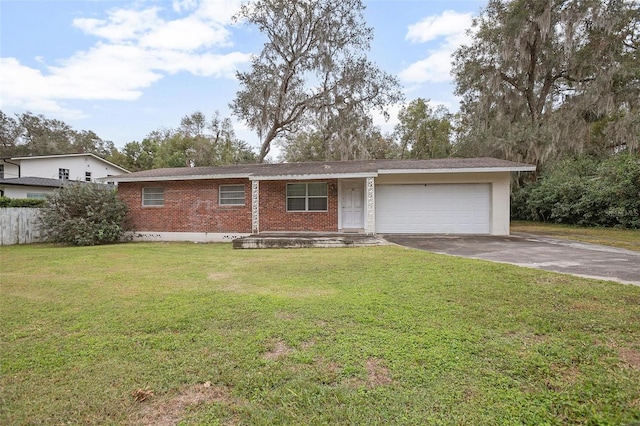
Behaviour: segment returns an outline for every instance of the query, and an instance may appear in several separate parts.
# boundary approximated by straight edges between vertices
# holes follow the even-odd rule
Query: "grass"
[[[589,243],[600,244],[637,251],[640,251],[640,230],[631,230],[611,228],[587,228],[570,225],[536,222],[515,221],[511,223],[511,232],[521,232],[569,239]]]
[[[0,311],[1,329],[0,424],[208,424],[293,424],[450,424],[461,425],[558,424],[628,424],[640,421],[640,287],[392,247],[285,250],[232,250],[229,244],[153,244],[139,243],[85,248],[62,248],[43,245],[0,247]]]

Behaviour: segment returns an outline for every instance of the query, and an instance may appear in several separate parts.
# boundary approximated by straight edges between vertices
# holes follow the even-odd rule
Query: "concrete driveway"
[[[417,235],[388,235],[382,236],[389,242],[412,248],[433,252],[492,261],[598,279],[610,280],[628,284],[640,285],[640,252],[599,245],[518,233],[507,237],[487,236]]]

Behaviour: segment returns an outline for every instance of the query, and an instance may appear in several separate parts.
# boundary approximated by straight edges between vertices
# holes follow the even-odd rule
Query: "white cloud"
[[[157,16],[159,8],[151,8],[144,10],[132,10],[122,9],[112,10],[108,12],[108,19],[80,18],[73,19],[73,25],[88,34],[103,38],[113,42],[135,39],[145,32],[162,25],[163,21]]]
[[[431,83],[447,82],[453,80],[450,74],[451,68],[451,58],[452,50],[444,49],[432,51],[427,58],[418,61],[401,71],[399,75],[402,80],[411,83],[433,82]]]
[[[443,83],[452,81],[451,71],[452,65],[452,56],[455,50],[464,44],[470,44],[470,37],[467,33],[472,24],[472,17],[470,13],[463,14],[452,11],[446,11],[439,15],[425,17],[416,24],[410,25],[405,39],[412,42],[423,43],[427,42],[436,43],[435,48],[429,49],[426,57],[411,64],[399,73],[399,77],[406,83],[415,84],[430,82],[435,83]]]
[[[197,7],[197,0],[174,0],[173,3],[173,10],[177,12],[188,11],[190,11]]]
[[[376,109],[371,111],[373,123],[374,125],[379,127],[383,132],[393,132],[394,128],[399,121],[398,118],[398,114],[403,105],[404,104],[395,104],[387,106],[388,120],[380,111]]]
[[[142,36],[139,41],[140,46],[162,49],[195,50],[203,47],[218,46],[226,46],[230,44],[228,40],[230,33],[227,29],[218,24],[214,24],[203,21],[194,16],[191,16],[186,18],[167,22],[150,32]]]
[[[81,112],[64,108],[63,101],[68,100],[113,100],[130,101],[138,99],[145,89],[170,74],[185,72],[200,76],[234,78],[235,70],[241,65],[250,61],[251,54],[238,52],[218,53],[215,48],[230,47],[230,31],[224,26],[230,24],[231,17],[239,7],[236,1],[204,1],[181,0],[173,3],[173,12],[186,12],[186,16],[166,20],[160,17],[162,10],[156,6],[142,10],[114,9],[108,12],[106,19],[82,18],[73,20],[72,25],[89,35],[101,39],[88,49],[74,53],[71,57],[59,60],[54,64],[47,64],[41,59],[36,58],[40,68],[29,67],[12,57],[0,58],[0,106],[34,110],[40,112],[77,117]]]
[[[424,18],[415,24],[409,26],[407,36],[404,38],[410,41],[418,43],[422,43],[445,36],[455,35],[463,32],[471,26],[472,22],[472,15],[469,13],[460,13],[450,10],[446,10],[441,15],[429,16]]]
[[[241,0],[206,0],[201,2],[195,13],[199,17],[225,25],[232,24],[232,17],[240,10]]]

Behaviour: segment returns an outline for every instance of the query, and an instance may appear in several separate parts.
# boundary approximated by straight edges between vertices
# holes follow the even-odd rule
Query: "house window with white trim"
[[[241,206],[245,205],[245,185],[241,184],[237,185],[220,185],[219,190],[219,204],[227,206]]]
[[[46,199],[46,194],[42,193],[27,193],[27,199]]]
[[[142,189],[142,206],[164,206],[164,188],[158,187],[146,187]]]
[[[92,180],[92,172],[85,172],[85,181],[87,182],[91,182]]]
[[[59,168],[59,179],[62,180],[69,180],[69,169],[61,168]]]
[[[295,183],[287,184],[287,211],[290,212],[300,211],[317,212],[327,211],[328,200],[327,182],[315,182],[313,183]]]

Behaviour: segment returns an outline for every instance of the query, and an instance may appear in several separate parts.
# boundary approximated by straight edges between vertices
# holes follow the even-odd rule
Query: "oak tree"
[[[638,48],[640,44],[640,9],[634,0],[490,0],[485,10],[474,22],[473,43],[460,48],[455,55],[454,72],[457,93],[462,99],[460,114],[460,140],[456,150],[462,155],[492,155],[514,160],[541,164],[568,153],[594,152],[625,148],[635,151],[640,141],[640,78]]]
[[[412,101],[401,109],[398,116],[399,122],[395,128],[395,134],[399,141],[402,158],[422,159],[447,157],[450,153],[453,134],[452,115],[443,105],[433,108],[428,104],[428,100],[419,98]]]
[[[236,19],[257,27],[267,39],[260,54],[254,57],[249,71],[236,73],[241,87],[231,105],[234,114],[247,123],[250,128],[256,131],[261,142],[259,161],[263,161],[275,140],[307,126],[319,125],[318,130],[326,141],[336,136],[336,120],[340,127],[347,117],[369,118],[372,108],[384,111],[386,106],[399,101],[402,97],[397,79],[381,70],[366,58],[374,31],[364,23],[363,12],[364,6],[361,0],[258,0],[243,5]]]

